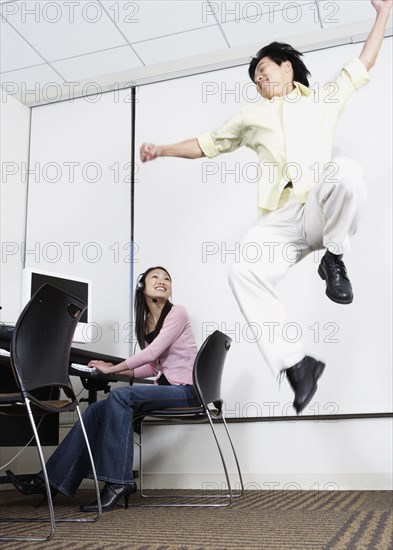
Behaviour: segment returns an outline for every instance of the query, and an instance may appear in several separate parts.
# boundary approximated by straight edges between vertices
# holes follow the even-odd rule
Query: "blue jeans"
[[[141,385],[129,387],[123,387],[112,390],[106,400],[99,401],[88,406],[83,415],[83,419],[93,455],[98,480],[119,484],[129,484],[133,482],[133,422],[134,416],[140,413],[162,408],[194,406],[198,402],[193,385],[169,385]],[[92,478],[89,458],[79,420],[46,463],[50,484],[67,496],[73,497],[81,482],[86,477]]]

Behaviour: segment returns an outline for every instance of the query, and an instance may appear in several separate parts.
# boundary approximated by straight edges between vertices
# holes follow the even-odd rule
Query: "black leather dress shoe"
[[[136,492],[137,486],[134,481],[131,485],[123,485],[108,483],[106,483],[100,494],[101,500],[102,511],[105,512],[115,509],[120,498],[124,496],[125,502],[125,507],[127,510],[128,506],[129,495]],[[98,505],[96,500],[95,502],[88,505],[81,505],[79,510],[86,512],[98,512]]]
[[[318,269],[318,273],[322,279],[326,281],[326,295],[334,302],[342,304],[350,304],[353,300],[353,293],[351,284],[347,274],[346,268],[342,259],[342,255],[334,255],[328,249],[322,258]]]
[[[308,404],[317,390],[317,380],[322,374],[325,367],[325,364],[309,356],[305,356],[301,361],[292,367],[286,370],[286,374],[290,384],[295,393],[293,405],[298,415]]]

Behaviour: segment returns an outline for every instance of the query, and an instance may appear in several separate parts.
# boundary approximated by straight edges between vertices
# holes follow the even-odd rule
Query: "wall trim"
[[[314,491],[316,495],[321,491],[374,490],[393,490],[392,472],[386,472],[372,473],[368,472],[350,473],[310,473],[304,474],[295,472],[291,473],[266,473],[256,472],[254,473],[242,473],[245,490],[257,490],[270,491],[274,496],[274,492],[285,490]],[[220,473],[196,473],[190,472],[177,474],[156,472],[152,473],[144,473],[143,488],[148,489],[175,489],[222,490],[226,488],[224,475]],[[239,489],[239,484],[234,473],[230,473],[234,491]],[[137,480],[138,486],[141,480]]]
[[[267,416],[258,416],[234,418],[226,418],[226,422],[229,424],[267,422],[283,422],[306,421],[327,421],[350,420],[372,419],[393,418],[393,412],[380,412],[378,413],[362,413],[313,415]],[[146,425],[169,425],[174,424],[174,422],[163,420],[158,421],[152,418],[151,419],[147,418],[144,423]],[[180,425],[183,422],[176,422]],[[220,421],[213,420],[218,423]]]

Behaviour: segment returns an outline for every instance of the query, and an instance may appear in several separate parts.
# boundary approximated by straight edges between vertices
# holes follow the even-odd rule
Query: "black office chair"
[[[184,408],[171,408],[151,411],[135,418],[134,425],[135,432],[140,434],[138,443],[140,460],[140,495],[145,498],[164,498],[160,495],[143,493],[143,463],[142,450],[143,446],[142,439],[145,419],[154,419],[149,422],[155,425],[174,423],[179,424],[188,424],[209,423],[218,449],[226,479],[227,489],[226,494],[205,494],[201,497],[200,495],[170,495],[182,498],[203,500],[203,503],[175,503],[135,504],[137,506],[227,506],[231,504],[234,498],[242,495],[244,491],[243,481],[238,460],[225,418],[223,408],[224,403],[221,394],[221,381],[225,359],[231,344],[231,338],[219,331],[215,331],[203,343],[195,359],[193,371],[193,381],[200,402],[200,406]],[[235,460],[241,489],[234,491],[231,486],[227,467],[214,425],[216,421],[221,422],[224,426]],[[218,499],[222,502],[215,503],[209,499]]]
[[[33,414],[39,417],[51,413],[57,414],[76,410],[81,424],[90,458],[98,502],[100,503],[100,493],[92,455],[82,419],[77,399],[74,393],[68,374],[71,343],[76,326],[86,307],[82,301],[55,287],[45,283],[33,296],[22,312],[16,324],[11,344],[11,363],[16,383],[14,393],[0,394],[0,413],[14,415],[28,415],[33,432],[45,481],[47,499],[50,518],[50,532],[48,536],[32,537],[0,537],[0,541],[48,541],[54,534],[56,521],[69,521],[94,522],[101,516],[101,506],[99,503],[99,513],[92,518],[88,517],[67,519],[63,518],[55,518],[51,493],[41,444]],[[45,388],[53,392],[54,398],[46,401],[37,396],[37,391]],[[68,399],[57,399],[61,389]],[[3,518],[3,521],[21,521],[14,518]],[[31,518],[26,518],[22,521],[37,521]]]

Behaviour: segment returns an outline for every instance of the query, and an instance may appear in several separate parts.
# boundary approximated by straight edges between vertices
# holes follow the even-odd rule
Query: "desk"
[[[135,380],[123,375],[107,375],[99,373],[82,372],[70,367],[69,374],[81,378],[84,388],[88,390],[88,399],[83,399],[79,401],[86,401],[90,404],[96,401],[98,391],[110,392],[110,383],[116,382],[141,383],[153,383],[153,380],[141,379]],[[14,416],[0,415],[0,447],[13,447],[25,445],[32,435],[30,422],[26,416]],[[49,414],[42,418],[38,429],[42,446],[57,446],[59,442],[59,414]],[[13,374],[9,356],[0,356],[0,388],[5,393],[11,393],[18,391]],[[122,359],[71,348],[70,361],[86,365],[90,360],[95,358],[115,363],[122,361]],[[0,340],[3,348],[9,350],[10,339],[3,339],[0,333]],[[0,476],[0,484],[10,482],[6,476]],[[134,470],[134,477],[138,478],[138,472]],[[31,445],[35,445],[35,441],[31,441]],[[47,398],[41,394],[40,398]]]
[[[103,391],[107,394],[110,390],[110,382],[127,382],[131,385],[140,383],[145,384],[153,383],[153,380],[145,379],[139,379],[135,380],[127,376],[114,374],[104,374],[96,372],[91,373],[75,369],[70,366],[69,372],[70,376],[76,376],[80,378],[83,386],[88,392],[88,399],[82,399],[79,401],[86,401],[90,404],[97,401],[97,391]]]
[[[86,401],[90,404],[97,401],[97,391],[103,391],[107,394],[110,390],[110,382],[127,382],[132,384],[133,380],[125,376],[107,375],[95,372],[89,373],[75,369],[70,366],[69,371],[70,376],[75,376],[80,378],[83,386],[88,392],[88,399],[81,398],[80,402]]]
[[[85,350],[78,348],[71,348],[70,355],[70,367],[69,374],[72,376],[77,376],[81,379],[83,386],[88,392],[88,398],[84,400],[91,404],[97,400],[97,391],[103,391],[107,394],[110,390],[110,382],[127,382],[131,385],[134,383],[153,383],[153,380],[141,379],[135,380],[127,376],[116,374],[104,374],[96,372],[88,373],[90,372],[80,371],[71,367],[71,363],[86,365],[92,360],[95,359],[115,364],[122,362],[124,358]]]
[[[69,376],[77,376],[81,379],[83,386],[88,392],[88,398],[80,401],[88,401],[89,405],[97,400],[97,391],[110,392],[110,382],[127,382],[131,384],[136,383],[148,384],[154,381],[145,379],[139,379],[135,380],[123,375],[109,375],[97,373],[87,373],[73,369],[70,365]],[[95,359],[115,364],[122,362],[124,358],[100,353],[72,347],[70,353],[69,364],[74,363],[86,365],[92,360]],[[0,362],[0,366],[7,367],[6,383],[5,379],[5,371],[1,370],[1,386],[4,391],[14,391],[8,388],[9,383],[14,389],[14,381],[9,358],[1,357]],[[9,351],[14,327],[0,323],[0,347]]]

